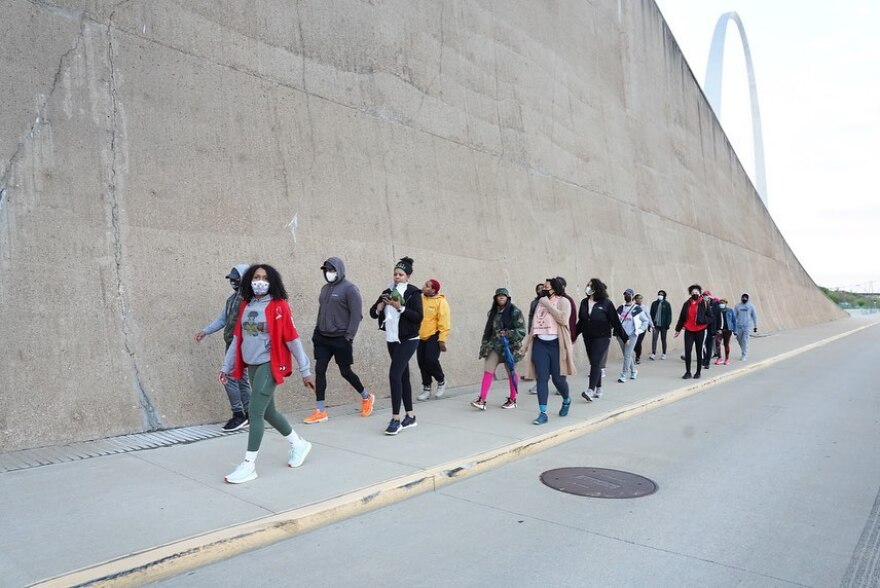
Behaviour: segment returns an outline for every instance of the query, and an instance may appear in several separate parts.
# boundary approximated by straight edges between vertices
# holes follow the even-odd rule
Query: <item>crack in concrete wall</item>
[[[108,193],[110,208],[110,219],[112,227],[117,298],[120,308],[124,349],[130,360],[138,402],[141,410],[144,426],[147,430],[152,431],[162,428],[161,419],[147,392],[134,346],[131,323],[123,277],[123,265],[124,259],[120,220],[118,171],[117,166],[119,158],[118,152],[120,115],[119,102],[114,58],[113,35],[113,21],[115,10],[109,17],[107,25],[109,80],[108,86],[111,109],[111,116]]]

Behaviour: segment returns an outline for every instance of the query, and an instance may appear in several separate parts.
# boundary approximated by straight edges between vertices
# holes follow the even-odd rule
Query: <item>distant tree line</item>
[[[832,290],[824,287],[820,287],[824,294],[831,300],[843,308],[861,308],[865,309],[880,306],[880,301],[877,296],[873,296],[850,292],[842,290]]]

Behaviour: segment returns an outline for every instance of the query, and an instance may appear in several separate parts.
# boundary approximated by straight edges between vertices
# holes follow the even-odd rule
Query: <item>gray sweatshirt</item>
[[[324,263],[336,269],[337,279],[332,283],[327,283],[322,287],[319,297],[319,306],[316,329],[320,334],[330,337],[345,337],[353,341],[362,318],[362,297],[357,287],[345,278],[345,266],[343,260],[337,257],[330,257]]]
[[[247,365],[258,365],[270,362],[270,340],[266,325],[265,310],[272,299],[268,295],[261,298],[255,298],[246,305],[242,318],[242,335],[241,348],[243,361]],[[303,377],[310,376],[310,361],[304,350],[301,339],[297,338],[286,343],[298,365],[298,370]],[[234,336],[233,341],[226,353],[221,371],[227,374],[231,373],[235,364],[235,355],[238,344],[238,337]]]
[[[756,313],[754,305],[750,302],[742,303],[742,302],[735,305],[735,318],[737,330],[749,330],[757,327],[757,322]]]

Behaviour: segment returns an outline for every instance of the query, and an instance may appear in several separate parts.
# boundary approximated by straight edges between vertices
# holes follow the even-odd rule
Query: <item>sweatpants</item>
[[[534,337],[532,352],[532,360],[536,376],[538,399],[539,405],[547,406],[549,395],[548,379],[552,379],[555,388],[560,392],[565,402],[569,399],[569,388],[566,377],[561,375],[560,368],[559,344],[558,340],[547,341]]]
[[[268,421],[281,435],[286,437],[292,432],[292,428],[288,421],[277,411],[274,401],[274,394],[276,383],[272,375],[271,364],[267,362],[262,364],[248,366],[247,370],[250,378],[253,392],[250,404],[249,416],[250,426],[247,451],[259,451],[265,427],[264,421]]]
[[[418,347],[419,340],[415,338],[401,342],[388,342],[387,346],[391,360],[389,371],[389,383],[392,402],[392,415],[400,415],[401,401],[406,411],[411,412],[413,408],[409,366],[409,362]]]
[[[713,354],[714,342],[711,331],[707,328],[703,330],[703,367],[708,369]]]
[[[445,378],[440,361],[439,335],[436,334],[427,339],[419,341],[417,351],[417,360],[421,375],[423,388],[432,386],[432,379],[440,383],[445,383]]]
[[[603,362],[610,346],[611,337],[604,337],[596,339],[584,339],[588,360],[590,365],[589,382],[589,389],[596,390],[602,386],[602,372]]]
[[[705,329],[698,331],[690,331],[685,328],[684,336],[686,372],[691,374],[691,366],[692,348],[696,349],[696,373],[701,374],[703,355],[703,346],[705,335]]]
[[[668,327],[664,328],[656,328],[656,326],[652,334],[652,355],[656,355],[658,338],[661,340],[662,346],[662,353],[664,356],[667,352],[667,335]]]
[[[637,336],[631,335],[625,344],[619,336],[617,339],[624,357],[623,358],[623,363],[621,373],[623,377],[629,376],[634,369],[634,359],[633,354],[635,345],[637,341]]]
[[[749,344],[750,334],[750,329],[746,328],[740,328],[738,327],[736,331],[736,338],[739,345],[741,349],[743,359],[746,359],[748,355]]]

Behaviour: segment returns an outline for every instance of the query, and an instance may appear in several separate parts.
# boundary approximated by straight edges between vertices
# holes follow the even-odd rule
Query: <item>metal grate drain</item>
[[[67,445],[27,449],[0,454],[0,473],[20,470],[116,454],[194,442],[248,431],[245,429],[230,433],[222,431],[218,424],[203,425],[128,435],[75,443]]]
[[[653,494],[658,488],[657,484],[648,478],[631,473],[615,470],[599,468],[574,467],[549,470],[541,474],[540,479],[546,485],[554,489],[574,495],[602,498],[633,498]]]

